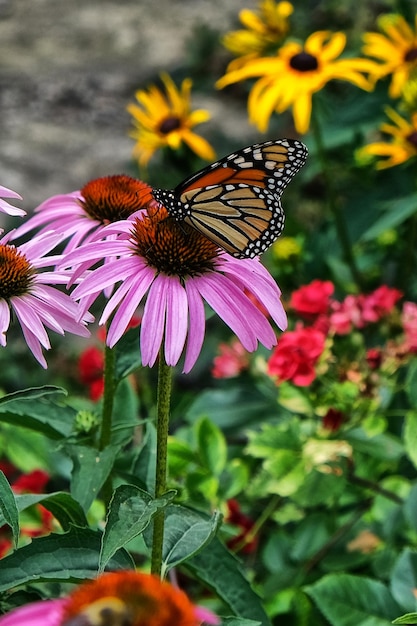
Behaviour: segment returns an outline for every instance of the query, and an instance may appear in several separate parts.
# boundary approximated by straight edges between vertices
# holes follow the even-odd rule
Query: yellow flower
[[[384,34],[372,32],[365,33],[363,37],[365,44],[363,48],[363,53],[383,62],[376,64],[373,78],[377,80],[388,75],[392,74],[389,92],[390,97],[395,98],[399,97],[405,83],[417,68],[417,17],[414,31],[401,15],[389,14],[381,17],[378,21],[378,26]]]
[[[292,237],[282,237],[275,241],[271,248],[274,257],[278,260],[287,260],[291,258],[297,257],[301,254],[302,250],[302,246],[296,238]]]
[[[224,36],[223,41],[224,46],[235,55],[240,57],[246,55],[253,57],[260,56],[270,50],[271,46],[279,44],[283,39],[287,33],[289,28],[288,19],[293,11],[293,7],[291,3],[286,1],[276,2],[273,0],[262,0],[259,4],[259,8],[258,13],[248,9],[241,10],[239,14],[240,21],[244,25],[245,29],[230,32]]]
[[[363,163],[374,157],[385,157],[385,159],[377,162],[376,169],[383,169],[400,164],[417,155],[417,113],[412,114],[410,122],[403,118],[395,111],[388,107],[385,112],[394,124],[383,123],[380,127],[381,131],[392,136],[393,142],[374,142],[362,148],[357,151],[357,157],[358,161]]]
[[[140,166],[146,166],[153,155],[158,150],[167,146],[174,150],[179,149],[184,142],[195,154],[208,161],[213,161],[215,157],[215,152],[209,143],[203,138],[191,131],[193,127],[210,119],[208,111],[202,109],[191,111],[190,100],[190,94],[192,83],[191,79],[185,79],[182,83],[180,91],[171,79],[165,72],[161,77],[166,93],[162,92],[159,88],[153,85],[146,90],[139,90],[134,94],[139,104],[129,104],[127,109],[132,116],[135,128],[130,134],[137,142],[133,151],[134,157],[138,159]]]
[[[370,60],[355,58],[337,59],[345,48],[346,38],[343,32],[332,33],[328,31],[318,31],[309,36],[304,45],[296,42],[289,42],[282,46],[275,57],[266,57],[248,60],[243,66],[237,69],[229,66],[227,73],[217,83],[218,88],[253,77],[261,77],[254,85],[250,93],[248,103],[249,118],[252,123],[256,124],[260,131],[266,131],[272,112],[281,113],[292,106],[295,128],[300,133],[306,133],[309,129],[312,105],[312,95],[324,87],[332,79],[346,80],[365,90],[372,90],[372,85],[362,73],[371,70],[376,63]]]

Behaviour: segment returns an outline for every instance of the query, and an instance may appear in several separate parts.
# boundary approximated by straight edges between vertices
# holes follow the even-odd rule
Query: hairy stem
[[[166,364],[162,348],[161,347],[159,358],[157,402],[157,443],[156,462],[155,485],[155,498],[161,497],[167,491],[167,452],[169,425],[170,404],[172,383],[172,368]],[[161,576],[162,568],[163,544],[164,536],[165,512],[162,508],[156,515],[154,519],[151,564],[151,572],[156,575]]]

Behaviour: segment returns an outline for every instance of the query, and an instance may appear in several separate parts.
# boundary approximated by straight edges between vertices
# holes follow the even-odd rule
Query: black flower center
[[[296,54],[290,59],[290,67],[300,72],[316,71],[319,66],[318,61],[316,57],[304,51]]]
[[[14,296],[20,296],[28,293],[33,279],[34,269],[24,255],[13,246],[9,245],[0,245],[0,298],[7,300]]]
[[[417,60],[417,48],[413,47],[414,48],[409,49],[406,54],[405,53],[404,60],[407,62],[413,62]]]
[[[175,116],[172,116],[167,118],[163,120],[159,126],[159,132],[164,135],[166,135],[174,131],[179,129],[181,126],[181,119]]]
[[[417,147],[417,131],[413,131],[413,132],[409,134],[406,138],[408,142],[414,146],[416,149]]]
[[[82,199],[80,202],[88,216],[104,224],[128,218],[134,212],[146,207],[151,197],[151,188],[145,183],[137,179],[124,175],[114,175],[95,179],[87,183],[81,190]]]
[[[182,278],[201,275],[214,269],[214,260],[218,254],[218,247],[184,222],[179,223],[170,216],[161,204],[154,202],[147,210],[147,216],[141,219],[136,219],[132,233],[135,247],[135,252],[147,260],[148,265],[169,276],[178,276]]]

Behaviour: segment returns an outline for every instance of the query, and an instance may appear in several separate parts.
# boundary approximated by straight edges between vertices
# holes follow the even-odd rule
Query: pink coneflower
[[[276,344],[276,336],[267,318],[248,296],[248,292],[262,303],[280,328],[286,328],[286,316],[280,300],[280,291],[270,275],[257,259],[238,260],[219,250],[215,245],[186,224],[178,225],[160,204],[153,202],[148,208],[147,216],[143,214],[133,220],[120,221],[103,230],[103,236],[122,235],[118,239],[92,242],[64,257],[65,266],[79,265],[85,269],[103,259],[117,259],[117,262],[109,262],[94,270],[82,279],[72,294],[75,299],[85,301],[87,308],[105,288],[114,286],[120,282],[104,309],[99,323],[104,324],[111,318],[106,341],[111,348],[119,340],[138,306],[145,301],[140,333],[140,342],[143,365],[153,366],[163,343],[166,363],[173,366],[179,361],[185,345],[184,372],[189,372],[197,360],[203,343],[205,328],[204,302],[208,303],[237,336],[247,351],[255,351],[259,342],[269,348]]]
[[[79,307],[69,296],[51,285],[64,284],[69,278],[62,272],[42,270],[57,261],[57,257],[44,257],[55,246],[60,237],[50,233],[33,238],[28,242],[18,246],[8,244],[9,235],[0,239],[0,346],[6,346],[6,334],[10,324],[12,311],[19,322],[27,344],[34,356],[43,367],[47,367],[41,348],[50,349],[50,343],[45,327],[63,335],[67,331],[85,337],[90,335],[84,324],[90,319],[89,314],[79,321],[80,316]]]
[[[15,207],[2,198],[10,198],[22,200],[22,197],[17,193],[13,191],[6,187],[0,185],[0,212],[5,213],[12,216],[17,216],[21,217],[27,214],[25,210]]]
[[[144,207],[151,199],[151,188],[146,183],[125,175],[114,175],[91,180],[80,190],[65,194],[53,196],[42,203],[35,210],[35,214],[17,229],[13,235],[13,239],[17,239],[31,231],[39,229],[39,234],[51,230],[61,234],[61,240],[70,239],[66,248],[67,252],[77,247],[81,242],[85,243],[104,226],[115,221],[126,219],[132,214]]]
[[[152,575],[131,571],[120,571],[104,574],[93,581],[87,581],[79,587],[67,598],[56,600],[39,601],[14,610],[0,618],[0,626],[69,626],[77,624],[130,624],[134,626],[169,626],[174,623],[178,626],[197,626],[203,621],[207,624],[216,625],[220,623],[217,616],[203,607],[195,606],[182,590]]]

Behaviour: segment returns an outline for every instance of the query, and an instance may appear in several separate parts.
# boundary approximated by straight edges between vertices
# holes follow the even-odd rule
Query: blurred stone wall
[[[162,70],[172,71],[183,63],[186,44],[196,26],[205,24],[222,32],[235,27],[238,12],[246,4],[238,0],[0,0],[0,184],[13,188],[24,196],[23,206],[29,209],[51,195],[77,189],[90,179],[101,175],[124,172],[130,159],[133,142],[128,136],[131,120],[125,109],[128,102],[132,101],[136,89],[155,77]],[[221,93],[213,90],[212,96],[196,96],[193,105],[209,107],[213,115],[212,124],[227,124],[232,132],[238,121],[235,111],[228,111]]]

